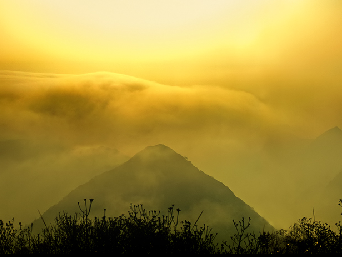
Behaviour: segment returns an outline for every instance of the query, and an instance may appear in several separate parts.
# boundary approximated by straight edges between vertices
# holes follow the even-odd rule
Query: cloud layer
[[[202,141],[209,137],[224,139],[228,133],[236,133],[252,126],[261,127],[266,127],[277,118],[270,108],[253,95],[243,91],[233,90],[210,86],[179,87],[163,85],[152,82],[118,74],[98,73],[77,76],[49,75],[41,76],[34,74],[6,72],[1,72],[1,79],[2,83],[0,95],[3,106],[1,112],[2,120],[1,133],[5,139],[23,134],[32,137],[46,137],[51,139],[55,138],[67,144],[87,144],[93,142],[108,142],[120,146],[159,137],[165,139],[197,138]]]
[[[340,124],[339,115],[341,96],[335,87],[324,88],[319,84],[312,86],[310,91],[305,91],[305,87],[296,87],[298,81],[290,85],[291,90],[280,85],[277,91],[269,85],[259,87],[258,92],[252,93],[253,90],[239,90],[231,87],[203,85],[183,87],[165,85],[125,75],[103,72],[80,75],[63,75],[2,71],[0,75],[0,99],[2,107],[0,111],[1,121],[0,125],[2,150],[7,154],[2,160],[5,168],[2,172],[3,181],[9,181],[3,189],[6,196],[12,199],[19,214],[22,207],[30,208],[30,204],[20,207],[23,197],[19,189],[32,192],[26,193],[27,203],[40,203],[46,208],[73,188],[93,176],[113,167],[123,160],[149,145],[166,144],[181,154],[186,156],[198,167],[227,185],[240,197],[276,225],[287,219],[292,222],[297,218],[292,212],[284,213],[304,187],[299,186],[310,171],[300,173],[285,166],[279,166],[275,158],[287,147],[295,147],[299,139],[314,138],[315,130],[320,132]],[[333,174],[327,176],[317,173],[310,183],[330,178]],[[282,217],[277,219],[280,210],[278,205],[268,204],[282,199],[283,204]],[[98,149],[117,149],[124,154],[108,154]],[[53,183],[57,184],[64,183],[63,188],[51,187]],[[269,192],[275,190],[276,194],[270,196]],[[47,190],[44,196],[40,195],[43,190]]]
[[[119,24],[109,8],[115,1],[101,5],[93,1],[87,1],[88,8],[80,9],[81,2],[68,5],[37,0],[34,5],[18,0],[0,4],[0,33],[1,37],[0,70],[0,163],[4,168],[0,171],[3,191],[0,195],[10,210],[15,204],[17,213],[29,206],[36,212],[36,203],[44,203],[42,208],[48,208],[55,190],[54,201],[66,194],[69,189],[150,145],[163,144],[186,156],[199,168],[223,182],[270,221],[282,225],[301,217],[291,213],[294,201],[306,186],[307,177],[312,184],[325,181],[332,177],[318,171],[293,169],[285,164],[301,149],[303,143],[336,126],[342,127],[342,72],[342,36],[341,4],[336,1],[259,1],[252,4],[248,1],[221,1],[222,7],[203,8],[191,18],[182,13],[184,20],[175,27],[172,18],[162,25],[146,18],[168,12],[165,19],[182,10],[189,10],[198,3],[194,0],[186,9],[182,2],[174,2],[173,12],[158,2],[159,14],[155,8],[136,9],[140,22],[132,19],[130,6],[125,7],[124,22]],[[47,190],[54,180],[65,185],[60,192],[55,188],[44,195],[40,190]],[[79,164],[85,174],[72,172]],[[107,152],[99,149],[118,149],[121,153]],[[100,24],[90,24],[94,20],[104,22]],[[21,208],[22,196],[27,204]],[[120,14],[124,9],[115,8]],[[204,3],[212,6],[211,0]],[[103,70],[115,72],[94,72]]]

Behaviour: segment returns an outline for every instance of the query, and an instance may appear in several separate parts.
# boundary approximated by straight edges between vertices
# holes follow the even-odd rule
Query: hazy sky
[[[342,2],[335,0],[257,0],[202,0],[175,1],[155,0],[138,1],[48,0],[0,0],[0,140],[25,138],[70,147],[107,145],[118,149],[127,155],[132,155],[146,146],[162,143],[187,156],[197,166],[226,184],[247,202],[254,200],[250,187],[245,188],[241,178],[250,174],[227,171],[229,162],[240,158],[239,152],[252,158],[269,144],[275,145],[298,138],[311,139],[336,125],[342,127],[342,14]]]
[[[254,95],[260,102],[272,105],[272,110],[286,108],[278,117],[289,123],[300,122],[300,115],[306,115],[311,120],[302,120],[295,132],[312,137],[332,126],[342,124],[335,118],[340,112],[339,104],[342,61],[341,5],[340,1],[273,1],[269,0],[251,1],[165,1],[161,0],[133,1],[58,1],[46,1],[38,0],[26,1],[0,1],[0,69],[46,73],[79,74],[102,71],[125,74],[167,85],[187,86],[202,85],[210,88],[220,86],[226,89],[234,89]],[[306,131],[309,124],[311,131]]]

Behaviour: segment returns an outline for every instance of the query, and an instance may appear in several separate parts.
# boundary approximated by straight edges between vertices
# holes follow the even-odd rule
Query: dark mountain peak
[[[153,146],[149,146],[138,153],[129,160],[121,165],[96,177],[74,190],[57,204],[44,213],[44,221],[52,220],[58,212],[65,211],[71,214],[78,210],[76,203],[83,199],[95,199],[96,201],[92,207],[92,215],[101,216],[105,207],[109,216],[119,215],[125,212],[130,204],[144,204],[146,209],[165,210],[173,204],[182,210],[182,219],[195,220],[202,211],[201,221],[216,229],[227,239],[234,230],[231,223],[231,219],[241,219],[241,217],[252,217],[254,229],[261,230],[265,225],[267,229],[273,229],[269,223],[238,197],[225,185],[197,168],[184,157],[165,145],[160,144]],[[39,226],[43,227],[41,220]]]
[[[169,161],[178,162],[182,160],[187,160],[183,156],[179,154],[169,147],[165,145],[161,144],[160,144],[153,146],[149,146],[139,152],[131,158],[131,161],[134,162],[138,161],[141,162],[153,162],[164,161],[162,162]]]
[[[169,147],[163,144],[159,144],[152,146],[148,146],[142,151],[140,152],[157,152],[155,151],[161,152],[161,151],[165,153],[177,153]]]

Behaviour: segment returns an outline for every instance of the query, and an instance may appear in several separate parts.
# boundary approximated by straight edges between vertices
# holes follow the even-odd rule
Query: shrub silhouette
[[[88,210],[85,199],[85,210],[81,209],[82,215],[76,213],[73,217],[64,212],[63,214],[59,213],[55,220],[55,224],[46,226],[39,235],[32,235],[32,227],[18,230],[14,228],[13,222],[6,223],[5,226],[1,220],[0,227],[0,253],[117,253],[210,253],[216,253],[216,246],[213,242],[215,237],[206,226],[198,227],[196,223],[198,220],[192,225],[190,221],[179,221],[179,217],[180,209],[175,216],[174,206],[169,207],[167,215],[160,215],[160,212],[152,211],[147,212],[142,205],[131,205],[128,217],[122,215],[118,217],[105,217],[105,210],[102,218],[89,219],[89,214],[92,200]]]
[[[329,225],[304,217],[287,230],[279,230],[271,233],[263,231],[257,235],[253,232],[247,232],[252,219],[237,221],[233,221],[237,233],[230,238],[230,242],[224,241],[220,244],[214,242],[216,235],[212,233],[208,226],[198,226],[197,223],[202,213],[193,224],[187,220],[179,221],[180,209],[175,209],[173,205],[168,208],[167,216],[155,211],[146,211],[142,205],[131,205],[127,216],[123,215],[116,217],[106,217],[104,209],[104,217],[91,219],[89,215],[93,198],[88,206],[85,198],[83,209],[78,202],[81,213],[76,213],[72,216],[64,212],[58,214],[53,225],[46,225],[44,220],[45,227],[40,234],[34,235],[32,231],[32,225],[24,229],[19,222],[19,229],[14,228],[14,219],[5,224],[0,219],[0,254],[23,253],[50,253],[54,254],[65,253],[116,253],[163,254],[167,253],[174,254],[190,253],[195,254],[203,253],[240,254],[290,254],[307,253],[311,254],[342,253],[342,227],[341,222],[336,223],[338,233],[331,230]]]

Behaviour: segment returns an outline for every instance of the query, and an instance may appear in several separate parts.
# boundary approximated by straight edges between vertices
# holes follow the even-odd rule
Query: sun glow
[[[170,62],[181,59],[189,60],[216,51],[234,52],[235,55],[249,53],[253,48],[269,18],[279,14],[270,12],[269,7],[275,5],[271,0],[238,2],[225,0],[211,1],[163,1],[159,0],[137,1],[132,0],[124,1],[95,1],[91,0],[83,1],[44,1],[38,0],[26,1],[14,0],[9,2],[1,2],[1,15],[2,33],[6,33],[9,44],[6,48],[11,52],[8,56],[15,55],[19,49],[26,49],[30,59],[54,59],[49,62],[50,70],[69,72],[77,71],[76,66],[82,71],[82,66],[86,71],[107,70],[118,71],[114,68],[136,66],[163,61]],[[284,8],[289,11],[299,4],[279,4],[282,9],[278,12],[285,13]],[[37,61],[35,65],[40,66],[41,61]]]

